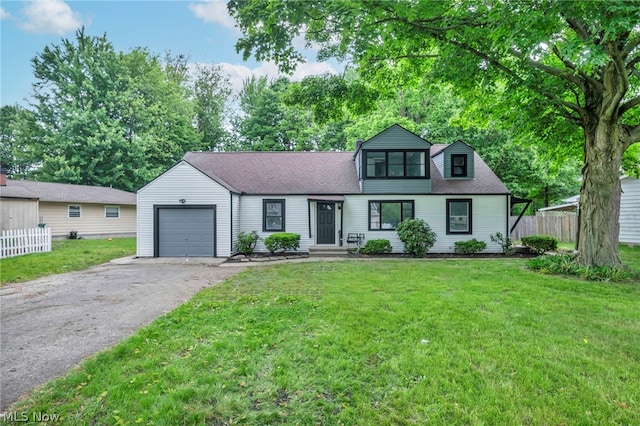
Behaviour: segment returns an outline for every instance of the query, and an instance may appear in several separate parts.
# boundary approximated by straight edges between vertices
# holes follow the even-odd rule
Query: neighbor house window
[[[105,217],[108,218],[119,218],[120,216],[120,207],[118,206],[105,206]]]
[[[392,230],[396,229],[399,223],[405,219],[412,218],[414,217],[414,201],[369,201],[369,230]]]
[[[79,205],[68,205],[68,218],[80,218],[81,216],[81,206]]]
[[[365,151],[365,166],[367,178],[422,178],[426,177],[426,160],[427,156],[425,151]]]
[[[467,172],[467,154],[451,154],[451,177],[466,177],[468,173]]]
[[[472,203],[471,199],[449,199],[446,204],[447,224],[447,234],[472,234]]]
[[[263,201],[263,230],[272,232],[283,231],[285,230],[285,199],[277,200],[273,200],[267,199]]]

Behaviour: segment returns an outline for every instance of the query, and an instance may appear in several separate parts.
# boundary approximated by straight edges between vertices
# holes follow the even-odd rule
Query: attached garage
[[[215,257],[215,206],[155,206],[155,213],[156,239],[155,256],[160,257]]]
[[[237,196],[222,183],[216,181],[185,161],[182,161],[140,189],[137,194],[137,256],[142,257],[227,257],[231,255],[232,245],[232,222],[236,221],[236,228],[239,217],[237,213],[238,203],[233,201]]]

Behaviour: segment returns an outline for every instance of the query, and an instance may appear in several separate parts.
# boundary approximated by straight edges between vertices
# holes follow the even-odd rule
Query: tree
[[[475,0],[430,2],[379,1],[347,2],[340,0],[281,2],[277,0],[231,0],[227,7],[244,34],[235,46],[246,58],[253,54],[258,60],[273,60],[285,71],[291,71],[304,57],[292,47],[294,38],[303,35],[307,43],[317,43],[320,58],[348,58],[358,66],[359,73],[384,91],[414,85],[426,75],[452,82],[461,94],[471,97],[480,95],[501,101],[494,105],[497,119],[521,122],[523,132],[535,130],[543,142],[552,145],[574,144],[572,125],[582,129],[583,167],[578,238],[579,264],[590,266],[620,266],[618,243],[620,188],[619,176],[623,154],[631,145],[640,141],[640,47],[640,6],[637,2],[543,1],[484,2]]]
[[[194,114],[185,83],[186,75],[183,58],[177,57],[163,66],[158,57],[141,48],[137,48],[127,53],[116,52],[106,37],[89,37],[82,29],[77,32],[74,42],[64,38],[60,44],[48,46],[32,59],[36,82],[33,87],[35,100],[34,111],[43,135],[34,141],[33,148],[42,160],[35,174],[40,180],[114,187],[126,190],[135,190],[176,162],[189,150],[202,149],[192,125]]]
[[[196,69],[196,73],[193,84],[193,97],[195,112],[195,120],[196,132],[205,149],[209,151],[224,150],[229,143],[229,137],[228,133],[225,129],[225,105],[231,93],[230,83],[228,78],[222,72],[219,66],[212,66],[198,65]]]
[[[285,78],[270,80],[265,77],[251,77],[244,82],[243,88],[240,93],[240,106],[243,114],[238,120],[236,126],[241,138],[240,149],[259,151],[306,151],[324,148],[330,143],[335,140],[334,133],[338,128],[334,127],[328,127],[324,130],[313,122],[310,107],[286,102],[290,94],[291,82]]]
[[[0,110],[0,163],[7,171],[9,176],[13,178],[23,178],[28,177],[31,171],[36,167],[38,160],[32,149],[33,144],[41,135],[41,130],[38,126],[33,112],[16,105],[16,106],[5,105]]]

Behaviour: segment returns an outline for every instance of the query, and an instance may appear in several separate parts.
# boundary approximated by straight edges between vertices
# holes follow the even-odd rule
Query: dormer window
[[[426,178],[426,151],[365,151],[365,178]]]
[[[467,154],[451,154],[451,177],[467,177],[468,173],[467,164]]]

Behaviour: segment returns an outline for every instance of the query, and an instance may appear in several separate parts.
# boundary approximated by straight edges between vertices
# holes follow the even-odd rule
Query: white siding
[[[632,177],[626,177],[621,180],[622,190],[620,209],[620,224],[619,241],[623,243],[640,244],[640,180]]]
[[[232,251],[231,249],[232,254],[236,252],[236,244],[238,236],[240,229],[241,218],[240,214],[241,210],[240,206],[241,204],[241,197],[237,194],[232,194],[231,199],[232,204],[231,208],[232,220]]]
[[[157,178],[139,191],[137,195],[138,210],[137,221],[137,255],[143,257],[152,257],[154,253],[154,205],[181,205],[178,200],[185,199],[184,205],[216,205],[216,257],[228,257],[231,253],[231,217],[230,192],[225,188],[200,172],[185,162],[181,162]]]
[[[373,200],[414,200],[415,217],[425,220],[437,235],[436,243],[430,251],[436,253],[449,253],[454,252],[454,242],[459,241],[465,241],[475,238],[488,244],[485,252],[501,252],[501,247],[497,244],[491,242],[490,235],[500,232],[504,235],[508,233],[507,228],[507,197],[503,195],[448,196],[440,195],[401,196],[395,195],[387,196],[381,195],[351,195],[345,197],[343,235],[350,233],[364,233],[367,239],[388,239],[391,243],[394,252],[403,252],[403,243],[399,240],[395,230],[379,230],[372,231],[368,229],[368,201]],[[458,235],[446,235],[446,199],[468,199],[472,199],[472,234]]]
[[[240,211],[241,217],[240,230],[246,232],[257,231],[261,239],[257,242],[256,249],[257,252],[263,252],[267,251],[262,240],[274,232],[263,232],[263,199],[285,199],[285,232],[301,234],[301,238],[299,252],[308,252],[310,246],[314,245],[314,237],[309,238],[309,206],[308,197],[304,195],[271,195],[255,196],[244,195],[242,198]],[[312,220],[314,220],[315,214],[312,207]],[[315,230],[312,226],[312,235],[315,235]]]
[[[16,199],[4,198],[0,200],[0,231],[5,230],[27,229],[36,228],[39,222],[38,207],[38,201],[34,200]]]

